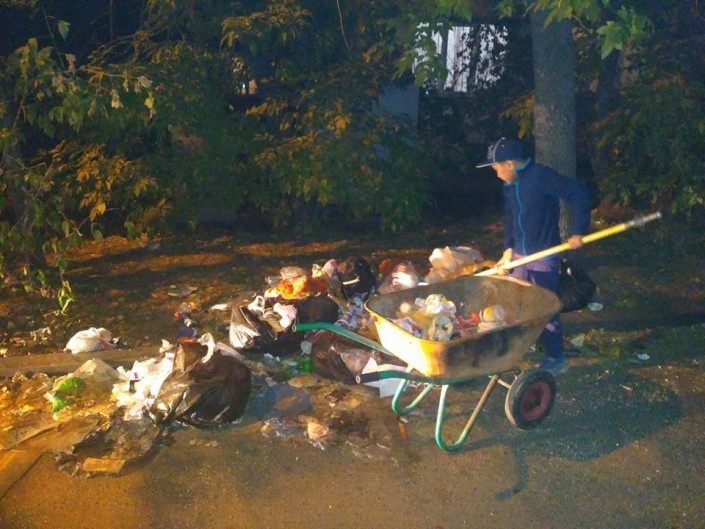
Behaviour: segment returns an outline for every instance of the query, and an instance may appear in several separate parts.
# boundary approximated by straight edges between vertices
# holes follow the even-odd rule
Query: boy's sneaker
[[[567,372],[568,368],[567,362],[565,358],[544,357],[543,359],[536,367],[540,369],[548,371],[555,376]]]

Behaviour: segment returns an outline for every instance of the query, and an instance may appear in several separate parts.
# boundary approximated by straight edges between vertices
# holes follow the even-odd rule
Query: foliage
[[[497,8],[498,12],[505,17],[511,16],[524,10],[534,10],[547,11],[546,24],[566,19],[570,19],[583,28],[590,31],[594,31],[599,38],[602,58],[606,57],[615,50],[621,50],[626,46],[638,46],[654,28],[648,17],[644,15],[640,1],[613,3],[601,0],[536,0],[528,3],[521,0],[499,0]]]
[[[515,122],[518,130],[517,135],[518,138],[527,138],[533,136],[533,107],[534,103],[533,96],[533,92],[528,92],[513,100],[511,104],[501,112],[502,116]]]
[[[705,202],[705,176],[702,171],[705,164],[705,110],[702,104],[705,93],[705,84],[700,73],[705,65],[705,48],[702,41],[703,19],[682,8],[681,2],[669,2],[654,14],[658,30],[653,38],[627,56],[628,67],[624,72],[624,86],[619,106],[604,119],[594,124],[598,145],[606,149],[610,156],[610,171],[605,177],[605,185],[623,204],[655,204],[669,208],[671,212],[689,215],[701,211]]]
[[[432,201],[441,169],[462,171],[462,141],[441,155],[447,137],[439,135],[447,111],[454,114],[454,125],[466,127],[461,138],[481,136],[481,129],[510,129],[530,135],[530,64],[526,42],[514,37],[509,44],[505,73],[496,84],[473,92],[473,104],[436,104],[438,116],[422,117],[418,133],[412,120],[388,113],[376,102],[379,95],[392,88],[408,86],[413,64],[417,83],[445,78],[446,66],[435,51],[434,33],[471,18],[471,2],[457,0],[381,1],[347,3],[292,0],[229,2],[178,0],[125,0],[120,9],[110,10],[111,2],[76,1],[43,3],[26,0],[0,1],[4,34],[0,69],[0,274],[24,273],[28,288],[59,284],[62,310],[73,300],[70,285],[63,280],[67,249],[87,238],[115,232],[132,236],[197,225],[200,219],[225,213],[239,217],[251,212],[280,230],[305,222],[320,223],[333,211],[335,221],[394,232],[417,224]],[[658,4],[637,0],[617,4],[599,0],[539,0],[529,3],[505,0],[498,3],[498,15],[525,15],[528,9],[549,9],[549,20],[572,19],[583,43],[581,61],[582,86],[593,86],[599,58],[619,54],[626,60],[619,108],[600,122],[585,122],[613,156],[606,182],[624,202],[667,200],[676,211],[689,211],[702,204],[702,76],[702,29],[696,3],[671,0]],[[58,279],[47,273],[50,266],[58,272]],[[495,107],[509,108],[500,116]]]
[[[381,228],[394,231],[417,222],[427,197],[427,173],[430,169],[413,129],[402,120],[392,117],[374,104],[375,97],[391,87],[391,68],[395,46],[385,47],[381,22],[385,16],[377,3],[347,6],[342,30],[332,23],[340,14],[310,4],[307,9],[300,9],[304,4],[285,3],[265,6],[263,11],[226,18],[223,23],[224,40],[237,54],[236,60],[251,77],[257,80],[260,94],[246,112],[266,125],[254,134],[247,165],[249,199],[279,227],[303,219],[301,205],[309,212],[333,206],[342,214],[341,220],[360,221],[378,217]]]
[[[303,220],[305,215],[336,206],[340,219],[364,221],[366,225],[394,231],[416,223],[428,198],[428,179],[434,168],[411,124],[386,113],[375,104],[376,97],[392,84],[393,64],[402,47],[386,34],[388,18],[398,15],[400,5],[381,2],[347,6],[302,0],[256,1],[244,3],[149,0],[128,0],[117,14],[88,0],[48,5],[11,1],[2,4],[11,16],[6,24],[29,28],[35,35],[17,45],[0,61],[0,78],[4,95],[0,102],[0,136],[2,183],[0,187],[0,274],[23,272],[28,287],[45,285],[47,264],[59,272],[63,300],[70,300],[70,287],[60,278],[66,267],[65,251],[88,236],[100,238],[105,232],[122,232],[132,237],[178,226],[195,226],[199,215],[222,211],[236,213],[253,210],[280,228]],[[103,27],[90,40],[80,37],[96,24]]]
[[[27,287],[46,285],[44,270],[47,260],[44,256],[55,256],[52,264],[61,275],[67,266],[63,254],[67,247],[78,244],[86,232],[100,237],[99,219],[112,207],[124,211],[128,222],[141,216],[138,212],[154,207],[146,198],[155,182],[116,146],[110,146],[100,131],[115,130],[121,125],[112,119],[120,107],[123,122],[144,123],[150,116],[151,83],[146,77],[119,67],[98,67],[91,62],[78,66],[74,54],[59,52],[55,47],[41,47],[36,37],[30,39],[5,58],[2,64],[2,83],[6,96],[0,108],[0,147],[2,154],[2,198],[0,202],[0,268],[3,272],[22,264]],[[62,300],[70,299],[69,290],[63,282]],[[138,199],[141,205],[129,204]]]

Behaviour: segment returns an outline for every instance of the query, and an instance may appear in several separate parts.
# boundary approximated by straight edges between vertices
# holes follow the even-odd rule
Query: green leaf
[[[65,41],[69,33],[70,23],[66,21],[60,20],[57,25],[59,33]]]

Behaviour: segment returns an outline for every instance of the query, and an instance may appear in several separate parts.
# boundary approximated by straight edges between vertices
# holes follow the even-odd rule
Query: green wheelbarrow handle
[[[295,332],[300,332],[312,330],[327,330],[350,339],[356,342],[386,354],[394,356],[394,355],[380,344],[354,332],[337,325],[325,322],[313,322],[309,323],[294,323],[291,329]]]
[[[434,384],[440,383],[435,378],[413,373],[408,371],[390,370],[384,371],[377,371],[356,375],[355,379],[358,384],[362,384],[370,382],[375,382],[386,379],[399,379]]]

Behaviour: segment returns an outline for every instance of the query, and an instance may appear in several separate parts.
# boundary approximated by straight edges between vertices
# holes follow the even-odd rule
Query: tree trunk
[[[545,25],[547,12],[543,11],[533,12],[531,17],[533,52],[534,87],[534,121],[535,157],[537,161],[551,167],[560,173],[571,178],[576,178],[576,128],[575,95],[575,74],[576,54],[570,21],[564,20]],[[565,239],[566,229],[569,214],[563,206],[561,212],[561,233]]]

